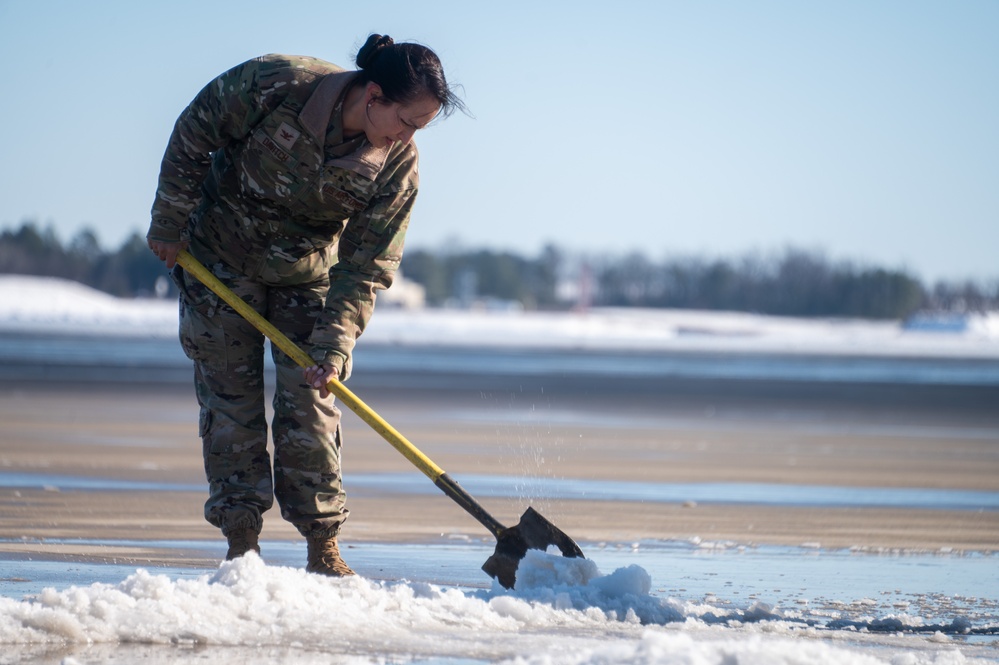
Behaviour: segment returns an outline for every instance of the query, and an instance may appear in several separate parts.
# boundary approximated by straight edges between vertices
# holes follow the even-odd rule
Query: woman
[[[356,56],[358,71],[348,71],[314,58],[274,55],[260,57],[233,68],[207,85],[179,117],[165,151],[147,241],[152,251],[168,265],[181,292],[180,339],[187,355],[194,361],[196,394],[201,407],[199,428],[210,491],[204,515],[228,540],[227,560],[258,550],[262,516],[276,497],[282,513],[308,540],[308,571],[334,576],[354,574],[340,556],[336,537],[348,514],[340,473],[340,414],[325,386],[331,378],[349,378],[352,347],[372,315],[377,290],[389,287],[401,259],[404,237],[418,186],[417,151],[411,140],[417,130],[463,106],[446,81],[439,59],[430,49],[416,44],[396,44],[387,36],[371,35]],[[272,477],[265,418],[262,335],[175,263],[176,255],[185,247],[214,274],[314,358],[317,364],[303,372],[281,350],[272,350],[276,373],[272,428],[274,455]]]

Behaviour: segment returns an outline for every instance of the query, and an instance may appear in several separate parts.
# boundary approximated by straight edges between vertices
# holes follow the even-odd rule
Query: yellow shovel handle
[[[208,287],[269,339],[277,347],[304,368],[318,364],[311,357],[226,286],[186,250],[182,250],[177,257],[177,263]],[[334,378],[326,385],[329,391],[387,441],[436,484],[445,472],[338,380]]]

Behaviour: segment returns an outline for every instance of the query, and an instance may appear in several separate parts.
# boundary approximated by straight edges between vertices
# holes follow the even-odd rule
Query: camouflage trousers
[[[341,414],[331,396],[324,400],[304,382],[303,370],[277,348],[271,350],[276,370],[271,428],[273,444],[273,467],[267,444],[264,374],[264,338],[256,329],[196,279],[177,267],[173,276],[180,289],[180,339],[186,354],[194,361],[196,393],[200,408],[199,428],[210,495],[205,505],[205,518],[227,535],[234,529],[250,528],[260,532],[263,514],[277,497],[282,517],[292,523],[305,536],[335,536],[348,514],[341,479]],[[205,249],[194,246],[191,250],[217,277],[294,342],[308,351],[308,340],[328,289],[328,281],[288,286],[263,285],[236,274]]]

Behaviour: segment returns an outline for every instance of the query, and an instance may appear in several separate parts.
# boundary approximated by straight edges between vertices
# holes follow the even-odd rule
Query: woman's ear
[[[369,105],[374,102],[383,99],[382,89],[377,83],[369,82],[366,87],[365,93],[366,97],[365,104]]]

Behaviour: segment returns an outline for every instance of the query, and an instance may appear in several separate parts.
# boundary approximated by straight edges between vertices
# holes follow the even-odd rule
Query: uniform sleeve
[[[412,159],[400,167],[402,174],[394,180],[393,184],[377,195],[369,207],[350,219],[339,241],[338,262],[330,271],[330,286],[324,309],[314,327],[311,340],[313,359],[320,363],[327,363],[338,368],[341,380],[348,379],[351,371],[351,354],[357,338],[362,334],[373,314],[377,291],[390,287],[402,258],[405,235],[417,192],[415,148]]]
[[[275,91],[280,88],[267,76],[278,64],[267,58],[257,58],[230,69],[204,87],[176,121],[163,158],[153,207],[151,224],[147,237],[154,240],[176,242],[187,238],[188,217],[200,202],[202,195],[201,187],[210,169],[212,153],[233,141],[244,138],[259,121],[281,101]]]

